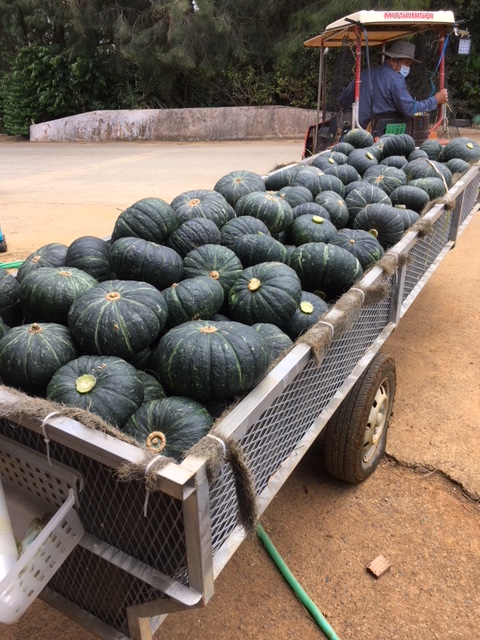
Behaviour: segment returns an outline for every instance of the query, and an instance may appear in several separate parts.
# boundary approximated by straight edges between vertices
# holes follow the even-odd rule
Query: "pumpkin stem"
[[[376,238],[378,238],[378,231],[375,229],[371,229],[370,228],[369,233]]]
[[[314,308],[312,304],[310,302],[306,301],[302,301],[300,305],[300,309],[303,313],[307,314],[311,314],[314,310]]]
[[[356,243],[355,239],[351,238],[349,241],[350,244],[353,245]]]
[[[321,224],[324,222],[324,218],[320,216],[316,215],[315,214],[312,218],[312,220],[314,223]]]
[[[76,389],[78,393],[88,393],[93,390],[96,385],[96,379],[93,375],[89,374],[84,374],[76,379],[75,384]]]
[[[30,326],[29,331],[29,333],[38,334],[36,333],[41,333],[43,330],[41,326],[36,323],[34,323]]]
[[[255,291],[259,289],[261,285],[261,281],[257,278],[253,278],[249,281],[248,286],[248,290],[253,291]]]
[[[215,270],[211,270],[209,274],[210,277],[216,280],[218,280],[220,276],[219,272]]]
[[[147,449],[156,453],[160,453],[165,448],[166,444],[166,439],[165,434],[159,431],[151,432],[146,439],[146,445]]]
[[[110,302],[113,302],[119,300],[121,297],[120,293],[119,293],[115,291],[111,291],[113,292],[109,292],[105,297],[106,300]]]
[[[199,198],[192,198],[188,203],[191,207],[199,205],[201,201],[200,200]]]
[[[70,277],[72,275],[71,271],[63,270],[62,270],[57,273],[61,276]]]
[[[201,333],[213,333],[217,331],[217,328],[211,325],[209,325],[202,327],[200,330]]]

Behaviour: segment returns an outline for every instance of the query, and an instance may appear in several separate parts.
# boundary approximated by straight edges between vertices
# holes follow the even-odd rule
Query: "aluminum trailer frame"
[[[146,488],[142,481],[120,482],[115,474],[124,462],[140,463],[143,450],[103,433],[92,430],[71,419],[56,417],[27,418],[20,415],[0,421],[0,436],[7,438],[11,448],[19,447],[18,454],[0,460],[0,471],[6,492],[14,474],[5,472],[8,467],[27,467],[36,456],[43,467],[49,461],[71,471],[79,481],[76,510],[86,533],[41,593],[41,598],[104,640],[150,640],[167,614],[205,605],[213,595],[215,580],[247,534],[239,522],[235,484],[229,464],[225,462],[218,478],[209,484],[205,459],[190,455],[180,464],[171,463],[156,473],[157,491],[150,493],[146,504]],[[480,165],[475,165],[450,189],[449,196],[455,203],[453,210],[437,203],[423,218],[432,223],[432,232],[424,237],[411,230],[389,251],[405,258],[389,278],[376,265],[360,280],[361,285],[387,284],[389,294],[378,303],[363,307],[353,327],[334,339],[318,367],[309,346],[299,342],[257,386],[220,423],[219,434],[236,439],[244,450],[252,476],[260,515],[265,510],[393,330],[476,213],[480,178]],[[338,311],[334,306],[323,319],[334,319]],[[28,463],[22,459],[22,446],[31,452]],[[9,402],[9,392],[0,393],[0,402]],[[38,489],[49,495],[49,481]]]

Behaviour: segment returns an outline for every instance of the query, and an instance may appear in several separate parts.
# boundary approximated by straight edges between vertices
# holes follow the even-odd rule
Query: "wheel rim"
[[[386,430],[390,414],[391,396],[391,385],[389,379],[384,379],[378,388],[375,394],[370,411],[365,431],[362,455],[362,462],[364,466],[368,466],[371,461],[375,458],[377,451],[383,440],[383,435]]]

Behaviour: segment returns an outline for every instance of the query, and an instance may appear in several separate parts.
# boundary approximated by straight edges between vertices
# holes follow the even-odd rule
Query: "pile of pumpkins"
[[[118,216],[109,241],[91,235],[78,238],[69,246],[53,242],[38,249],[23,262],[15,276],[0,271],[0,382],[35,396],[92,411],[148,448],[178,460],[210,429],[214,419],[232,400],[254,388],[266,374],[270,364],[327,311],[389,247],[397,243],[429,203],[449,190],[456,174],[462,174],[480,158],[480,145],[468,138],[455,138],[443,146],[436,140],[426,140],[418,149],[409,135],[384,136],[375,142],[368,132],[354,129],[339,143],[306,163],[286,166],[263,177],[247,170],[236,170],[220,178],[211,190],[190,190],[168,202],[151,196],[132,204]]]

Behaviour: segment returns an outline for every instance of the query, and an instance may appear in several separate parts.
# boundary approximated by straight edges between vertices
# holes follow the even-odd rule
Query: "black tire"
[[[4,239],[0,241],[0,252],[6,252],[7,250],[7,246],[5,238]]]
[[[325,430],[325,465],[330,474],[339,479],[349,483],[356,484],[364,481],[373,473],[384,455],[386,446],[388,424],[392,411],[396,382],[395,362],[391,357],[378,353],[350,391],[327,424]]]

